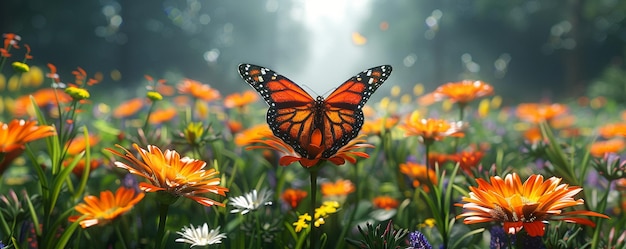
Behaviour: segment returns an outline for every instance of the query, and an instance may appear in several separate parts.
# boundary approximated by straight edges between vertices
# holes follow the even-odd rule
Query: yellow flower
[[[545,235],[545,224],[549,220],[559,220],[586,225],[594,227],[595,223],[587,218],[573,217],[578,215],[608,218],[606,215],[590,211],[580,210],[565,212],[561,209],[585,204],[583,199],[574,200],[573,196],[582,191],[582,187],[560,184],[562,178],[552,177],[544,181],[543,176],[536,174],[530,176],[523,184],[517,174],[506,174],[505,180],[498,176],[491,177],[490,183],[480,178],[476,179],[477,187],[470,186],[469,197],[463,197],[464,204],[455,204],[463,207],[464,212],[456,217],[464,219],[464,224],[472,224],[486,222],[502,222],[504,230],[510,234],[514,234],[523,229],[532,237]]]
[[[297,222],[293,223],[293,225],[295,228],[295,232],[299,232],[302,231],[303,228],[308,228],[309,226],[310,225],[306,222],[309,221],[311,221],[312,217],[307,213],[304,214],[299,216],[299,218]]]
[[[339,202],[335,201],[324,201],[320,207],[315,209],[314,219],[324,218],[328,216],[330,214],[336,213],[338,208],[340,207],[340,206]],[[315,226],[318,227],[318,225]]]
[[[20,62],[17,61],[12,63],[12,67],[13,67],[15,71],[20,72],[28,72],[30,69],[29,65],[26,64],[21,62]]]
[[[108,190],[100,193],[100,198],[91,195],[84,197],[84,203],[78,204],[74,209],[83,215],[69,216],[69,222],[74,222],[84,217],[80,222],[81,227],[84,228],[100,224],[100,225],[108,223],[123,214],[127,212],[144,197],[145,193],[137,193],[132,189],[121,187],[114,194]]]
[[[424,222],[419,225],[419,227],[424,227],[433,228],[435,226],[436,222],[434,218],[427,218]]]
[[[73,100],[77,101],[87,99],[90,97],[90,93],[85,89],[72,86],[70,86],[65,89],[65,93],[66,93],[71,96]]]
[[[192,122],[187,125],[187,126],[183,132],[186,140],[190,145],[195,145],[199,144],[202,140],[202,139],[205,129],[202,122]]]
[[[225,196],[229,189],[220,186],[220,180],[218,173],[215,169],[204,169],[206,162],[186,157],[181,157],[179,153],[173,150],[167,150],[163,152],[157,147],[153,145],[147,145],[148,151],[141,148],[136,144],[132,145],[140,155],[141,159],[135,157],[133,153],[117,144],[116,146],[122,149],[125,154],[119,152],[112,149],[106,149],[115,155],[125,159],[127,163],[116,161],[115,165],[120,168],[127,169],[130,173],[146,178],[150,183],[143,182],[139,184],[139,188],[146,192],[163,192],[168,193],[174,197],[186,197],[206,206],[214,206],[212,205],[224,206],[224,204],[203,196],[202,194],[209,193]]]
[[[159,101],[163,99],[163,97],[159,92],[153,91],[148,91],[146,94],[147,98],[154,102]]]

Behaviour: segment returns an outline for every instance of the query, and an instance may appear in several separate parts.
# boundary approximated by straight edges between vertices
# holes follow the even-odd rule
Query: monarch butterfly
[[[238,70],[243,79],[261,95],[269,106],[267,114],[267,122],[276,137],[280,138],[294,149],[302,157],[312,159],[319,157],[319,154],[311,154],[309,148],[313,145],[322,149],[321,156],[325,158],[330,158],[341,148],[357,136],[364,122],[362,108],[369,98],[389,76],[392,70],[392,66],[384,65],[368,69],[352,77],[342,84],[327,97],[318,96],[314,99],[296,83],[268,68],[249,64],[240,64]]]

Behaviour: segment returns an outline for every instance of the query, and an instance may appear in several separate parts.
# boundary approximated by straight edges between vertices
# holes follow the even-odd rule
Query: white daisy
[[[219,233],[220,226],[209,231],[207,223],[205,223],[200,227],[195,228],[192,224],[190,227],[183,227],[182,231],[176,233],[182,236],[182,237],[175,240],[177,242],[181,242],[191,244],[191,247],[198,246],[204,246],[208,245],[219,244],[223,242],[220,240],[227,238],[226,233]]]
[[[273,191],[267,189],[263,189],[259,191],[255,190],[249,193],[246,193],[244,196],[232,197],[229,198],[229,205],[233,206],[235,209],[231,210],[231,213],[240,213],[244,215],[251,211],[258,209],[262,205],[270,205],[273,203],[269,200],[272,198]]]

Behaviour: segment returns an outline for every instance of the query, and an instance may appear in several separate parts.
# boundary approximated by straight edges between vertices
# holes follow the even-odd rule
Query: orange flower
[[[626,144],[625,143],[622,139],[610,139],[612,140],[600,141],[594,142],[590,147],[590,154],[593,156],[598,157],[602,157],[607,153],[617,153],[621,151],[625,148]]]
[[[373,204],[376,208],[388,210],[397,208],[399,204],[399,202],[395,199],[389,196],[377,196],[379,197],[375,197],[372,201]]]
[[[69,216],[69,222],[74,222],[85,216],[80,222],[81,227],[84,228],[90,227],[96,225],[102,225],[108,223],[132,209],[138,202],[142,200],[145,194],[143,192],[137,193],[132,189],[121,187],[114,194],[108,190],[100,193],[100,198],[91,195],[84,197],[84,203],[78,204],[74,209],[83,215]]]
[[[242,93],[234,93],[229,95],[225,97],[224,102],[224,106],[228,108],[241,108],[250,104],[258,100],[258,95],[255,91],[251,90],[248,90]]]
[[[458,103],[461,105],[465,105],[474,100],[475,99],[493,94],[494,90],[492,86],[482,81],[463,80],[459,82],[453,82],[447,83],[437,88],[432,94],[433,95],[425,98],[433,98],[434,101],[440,101],[446,98],[450,99],[454,103]]]
[[[347,180],[340,179],[335,182],[327,182],[321,183],[321,192],[324,197],[337,197],[346,196],[351,193],[355,191],[355,187],[351,181]]]
[[[78,136],[77,136],[66,144],[67,149],[67,153],[70,155],[76,155],[80,153],[85,150],[87,142],[87,140],[84,136],[80,135]],[[99,136],[90,134],[88,138],[89,141],[89,145],[92,149],[96,144],[98,144],[100,140]]]
[[[203,196],[201,194],[210,193],[225,196],[228,189],[220,186],[220,180],[218,173],[215,169],[204,170],[206,162],[186,157],[181,158],[180,154],[173,150],[167,150],[163,152],[157,147],[153,145],[148,145],[147,151],[135,144],[132,145],[137,150],[142,159],[135,157],[133,153],[119,145],[115,145],[126,153],[124,154],[112,149],[106,149],[115,155],[124,159],[128,164],[119,161],[115,162],[116,166],[127,170],[131,173],[146,178],[150,183],[143,182],[139,184],[139,188],[146,192],[156,192],[163,191],[168,193],[175,197],[186,197],[206,206],[218,205],[219,206],[224,206],[224,204]]]
[[[210,87],[209,85],[203,84],[201,82],[190,79],[184,79],[177,85],[180,94],[188,94],[197,99],[200,99],[206,101],[211,101],[219,98],[220,94],[217,90]]]
[[[430,143],[434,141],[437,141],[449,136],[454,137],[463,137],[464,133],[462,132],[463,126],[463,122],[449,122],[444,120],[436,119],[419,119],[408,117],[405,119],[405,123],[402,127],[406,132],[405,134],[408,136],[419,136],[424,143]]]
[[[412,162],[407,162],[405,163],[401,163],[399,167],[400,167],[400,172],[406,175],[413,180],[413,187],[417,187],[422,186],[422,184],[429,181],[434,185],[436,185],[438,181],[437,177],[434,171],[427,168],[426,165],[419,164]],[[429,192],[429,188],[426,183],[423,187],[424,191]]]
[[[536,143],[542,140],[543,138],[543,137],[539,128],[538,127],[534,127],[527,130],[523,133],[525,140],[532,144]]]
[[[238,134],[243,128],[243,124],[240,122],[233,120],[227,120],[226,122],[226,126],[231,133],[232,134]]]
[[[52,88],[43,88],[29,95],[25,95],[20,97],[15,100],[15,105],[14,114],[17,116],[23,116],[30,113],[32,114],[33,107],[32,102],[30,96],[32,96],[35,101],[36,105],[40,108],[50,105],[54,107],[58,106],[59,103],[69,103],[72,99],[68,94],[63,91]]]
[[[26,143],[50,136],[56,135],[56,131],[54,127],[50,126],[37,126],[35,121],[28,121],[15,119],[8,123],[0,122],[0,174],[2,174],[12,161],[20,155],[24,151]]]
[[[266,123],[261,123],[263,124],[256,125],[245,130],[241,132],[236,134],[234,141],[237,146],[243,146],[250,145],[259,140],[265,139],[273,136],[273,135],[269,127]]]
[[[389,130],[393,127],[399,122],[399,118],[397,117],[387,117],[383,118],[379,118],[375,120],[366,120],[363,125],[362,128],[362,133],[365,134],[379,135],[381,134],[383,130]]]
[[[120,104],[117,108],[114,109],[113,113],[113,117],[118,119],[127,118],[134,115],[140,110],[144,107],[145,100],[141,98],[134,98]]]
[[[435,167],[435,165],[441,166],[449,160],[449,156],[445,154],[430,152],[428,156],[428,163],[433,167]]]
[[[451,156],[450,159],[452,161],[458,163],[460,168],[462,169],[471,176],[473,176],[472,169],[477,168],[484,154],[484,153],[480,151],[475,151],[471,152],[467,151],[463,151]]]
[[[524,228],[530,237],[544,236],[545,230],[544,222],[551,220],[559,220],[586,225],[594,227],[595,223],[586,218],[572,216],[581,215],[608,218],[608,216],[594,212],[584,210],[565,212],[561,209],[585,204],[583,199],[574,200],[573,196],[582,191],[582,187],[560,184],[562,178],[552,177],[545,181],[542,175],[533,174],[522,184],[518,175],[514,173],[505,175],[505,180],[498,176],[492,177],[489,183],[482,179],[476,179],[478,187],[470,186],[469,197],[463,197],[464,204],[456,204],[466,210],[456,218],[464,218],[464,224],[472,224],[486,222],[503,222],[504,230],[510,234],[515,234]]]
[[[603,137],[609,139],[607,138],[612,138],[618,136],[626,137],[626,123],[617,123],[613,124],[607,124],[600,127],[598,129],[599,134]]]
[[[299,189],[292,189],[290,188],[285,190],[281,196],[282,200],[287,203],[289,204],[292,209],[295,209],[299,204],[308,194],[307,192]]]
[[[151,113],[150,115],[149,122],[152,124],[159,124],[170,121],[171,120],[177,115],[177,111],[175,107],[171,107],[166,109],[161,110],[157,110]]]
[[[72,173],[78,177],[78,178],[82,177],[83,174],[85,170],[85,160],[81,159],[72,170]],[[103,163],[99,160],[97,159],[93,159],[89,162],[90,172],[91,172],[101,165]],[[63,162],[63,166],[66,167],[74,160],[74,156],[69,156],[65,158]]]
[[[311,145],[307,149],[308,153],[312,158],[303,157],[297,154],[293,148],[282,140],[276,137],[270,132],[260,135],[267,139],[256,139],[250,141],[262,144],[262,145],[248,147],[247,149],[271,149],[286,154],[279,159],[279,164],[282,166],[286,166],[298,161],[303,167],[308,168],[316,165],[321,161],[328,161],[336,165],[343,165],[347,161],[351,163],[356,163],[356,157],[369,158],[368,154],[364,152],[355,151],[362,148],[372,148],[373,146],[369,144],[363,144],[367,141],[357,138],[352,140],[337,151],[335,154],[328,157],[324,157],[325,145],[319,146],[322,140],[320,131],[317,128],[311,135]]]
[[[549,121],[558,116],[567,112],[567,106],[560,104],[547,104],[527,103],[517,105],[517,111],[516,113],[519,118],[526,121],[534,123],[539,123],[543,121]]]

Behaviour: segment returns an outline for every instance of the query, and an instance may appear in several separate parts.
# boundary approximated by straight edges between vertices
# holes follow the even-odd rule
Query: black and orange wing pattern
[[[325,99],[321,97],[314,99],[298,85],[285,77],[267,68],[249,64],[240,64],[239,72],[243,79],[255,89],[264,99],[269,106],[267,121],[274,134],[288,144],[302,157],[311,158],[315,156],[308,153],[306,149],[311,143],[311,136],[317,128],[322,134],[322,144],[325,148],[321,157],[329,158],[358,134],[363,124],[363,114],[361,109],[374,91],[387,79],[391,71],[391,66],[380,66],[363,71],[342,84]]]
[[[393,68],[389,64],[368,69],[354,76],[342,84],[327,97],[324,102],[324,114],[323,121],[325,129],[322,130],[325,144],[327,149],[322,156],[328,157],[334,154],[351,140],[357,136],[363,124],[364,120],[362,109],[369,98],[389,76]]]

